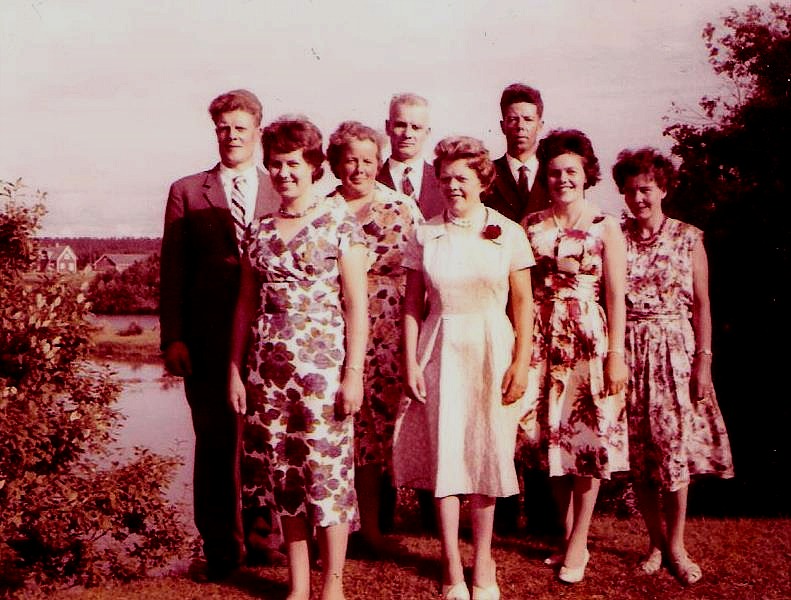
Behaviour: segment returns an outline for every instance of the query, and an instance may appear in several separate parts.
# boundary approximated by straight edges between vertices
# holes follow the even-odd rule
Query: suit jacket
[[[528,213],[535,212],[549,207],[549,199],[545,188],[535,179],[527,198],[522,198],[519,193],[516,182],[508,164],[507,157],[504,155],[494,161],[496,176],[494,181],[488,190],[482,195],[482,200],[485,205],[496,210],[513,221],[520,223]]]
[[[440,189],[439,184],[432,166],[424,162],[423,174],[420,193],[417,203],[420,210],[426,220],[428,220],[444,211],[446,205]],[[389,158],[383,164],[377,176],[377,181],[396,191],[401,192],[400,185],[400,181],[398,186],[393,182],[389,167]]]
[[[160,315],[162,349],[176,340],[184,342],[189,350],[194,374],[216,373],[223,376],[227,373],[232,322],[238,295],[240,276],[240,257],[233,221],[217,167],[185,177],[172,184],[167,202],[161,253]],[[279,200],[266,173],[258,168],[259,183],[254,218],[276,209]]]

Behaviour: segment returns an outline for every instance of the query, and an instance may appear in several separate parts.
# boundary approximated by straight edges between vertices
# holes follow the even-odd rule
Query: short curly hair
[[[250,114],[254,117],[256,127],[261,124],[263,110],[261,103],[255,94],[245,89],[237,89],[222,94],[213,99],[209,106],[209,112],[213,121],[215,124],[221,115],[230,112],[241,110]]]
[[[376,147],[377,168],[380,168],[382,164],[381,151],[384,144],[384,139],[382,135],[374,129],[356,121],[344,121],[338,127],[330,136],[326,154],[332,173],[339,178],[338,169],[342,155],[344,151],[352,141],[370,141],[374,143]]]
[[[501,94],[500,104],[501,114],[504,114],[506,109],[513,104],[523,102],[536,105],[537,113],[539,118],[543,117],[544,104],[539,90],[527,85],[520,83],[513,83],[506,87]]]
[[[554,129],[548,133],[546,137],[540,140],[536,153],[539,163],[537,178],[545,187],[547,183],[547,166],[550,160],[564,154],[575,154],[581,157],[585,176],[585,182],[584,189],[591,187],[601,180],[601,174],[599,162],[594,152],[590,139],[581,131],[574,129]]]
[[[464,136],[454,136],[445,138],[439,141],[435,148],[436,157],[433,163],[436,175],[439,177],[441,169],[443,163],[459,160],[465,160],[470,168],[475,171],[484,189],[488,188],[492,183],[495,177],[495,167],[483,142],[475,138]]]
[[[657,186],[664,192],[671,191],[675,184],[676,176],[676,170],[670,159],[654,147],[643,147],[638,149],[623,149],[617,156],[616,161],[612,168],[612,174],[619,191],[623,194],[627,179],[643,174],[651,175]]]
[[[264,158],[264,165],[268,166],[270,157],[274,153],[288,153],[301,149],[305,160],[313,167],[312,181],[317,181],[324,175],[323,164],[325,157],[322,147],[323,141],[321,131],[307,117],[300,115],[284,115],[275,120],[264,129],[262,137],[262,142]]]

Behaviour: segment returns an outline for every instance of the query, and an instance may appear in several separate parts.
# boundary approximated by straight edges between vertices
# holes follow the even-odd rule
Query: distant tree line
[[[82,237],[44,237],[38,239],[39,246],[69,245],[74,251],[77,256],[79,269],[83,269],[87,264],[92,264],[104,254],[148,254],[159,253],[161,244],[161,238],[141,237],[100,238]]]
[[[134,264],[122,272],[97,273],[90,282],[87,293],[87,299],[91,304],[93,312],[97,314],[157,314],[159,305],[160,259],[159,254],[152,254],[148,259]]]

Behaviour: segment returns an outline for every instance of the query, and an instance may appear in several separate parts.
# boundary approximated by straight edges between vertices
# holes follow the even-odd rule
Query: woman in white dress
[[[523,228],[481,203],[480,196],[494,178],[494,167],[482,142],[468,137],[443,139],[436,147],[435,168],[447,206],[443,214],[418,227],[405,253],[404,265],[408,269],[404,319],[406,386],[409,398],[397,426],[394,454],[396,484],[431,490],[435,495],[442,546],[442,595],[448,600],[466,600],[471,597],[464,578],[458,540],[460,496],[470,496],[475,554],[473,569],[473,599],[498,600],[499,592],[491,549],[495,498],[519,493],[514,463],[515,436],[529,369],[533,310],[529,268],[535,263]],[[514,327],[506,313],[510,296]]]

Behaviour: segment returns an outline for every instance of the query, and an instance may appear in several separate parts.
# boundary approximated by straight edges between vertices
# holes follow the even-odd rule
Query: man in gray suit
[[[426,99],[414,93],[395,94],[390,101],[388,118],[385,123],[386,132],[390,140],[391,155],[383,164],[377,176],[377,181],[414,199],[425,219],[430,219],[444,211],[445,204],[433,166],[424,161],[424,145],[431,131],[429,123],[429,105]],[[384,478],[381,495],[379,521],[382,532],[392,531],[396,497],[396,493],[389,478]],[[433,496],[429,491],[421,490],[417,492],[423,528],[427,531],[436,531]]]
[[[208,580],[226,579],[243,561],[246,554],[240,507],[239,455],[241,422],[227,400],[230,337],[240,278],[240,239],[251,220],[278,205],[266,172],[255,167],[255,152],[260,143],[262,108],[257,96],[246,90],[234,90],[214,98],[209,108],[217,139],[220,162],[211,169],[185,177],[172,184],[167,202],[161,254],[161,275],[160,306],[161,344],[167,371],[183,378],[195,434],[194,480],[194,520],[202,538]]]
[[[415,94],[406,93],[393,96],[390,103],[389,116],[385,124],[391,147],[391,155],[383,164],[377,177],[377,181],[414,199],[426,220],[444,211],[445,203],[440,191],[433,166],[425,162],[423,155],[423,146],[430,133],[428,100]]]

